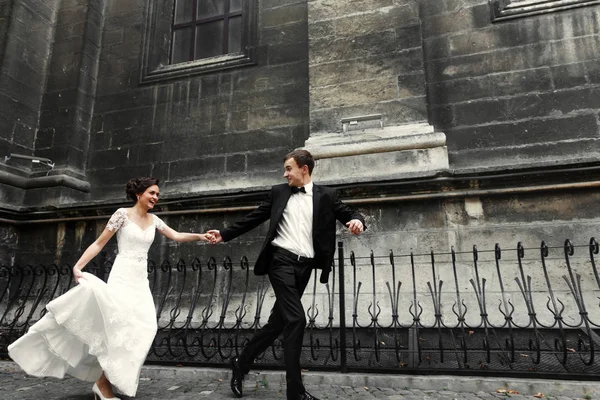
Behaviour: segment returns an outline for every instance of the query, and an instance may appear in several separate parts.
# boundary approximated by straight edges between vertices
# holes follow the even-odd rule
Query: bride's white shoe
[[[117,397],[113,397],[109,398],[103,396],[99,388],[95,382],[91,390],[93,391],[95,400],[99,397],[100,400],[121,400],[121,399]]]

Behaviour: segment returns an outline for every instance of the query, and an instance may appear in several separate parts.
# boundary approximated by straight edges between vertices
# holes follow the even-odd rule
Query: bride
[[[22,336],[8,347],[10,357],[30,375],[62,378],[67,374],[83,380],[95,381],[92,390],[101,400],[119,400],[113,393],[112,384],[126,396],[136,396],[140,371],[157,331],[157,323],[154,304],[147,277],[147,253],[157,230],[166,237],[179,242],[211,241],[211,234],[180,233],[170,228],[157,216],[147,212],[157,204],[159,195],[158,178],[137,178],[129,181],[126,186],[127,197],[135,203],[131,208],[120,208],[112,216],[100,236],[86,250],[73,268],[74,278],[78,285],[46,305],[47,313]],[[118,252],[107,283],[81,269],[96,256],[115,233],[117,234]]]

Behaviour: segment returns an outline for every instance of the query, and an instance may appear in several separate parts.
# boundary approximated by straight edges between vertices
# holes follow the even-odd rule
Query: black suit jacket
[[[336,219],[344,224],[353,219],[359,219],[366,230],[366,226],[363,216],[340,201],[335,190],[329,187],[313,184],[313,223],[312,236],[315,255],[314,267],[322,270],[320,282],[327,283],[335,251]],[[277,234],[277,228],[281,219],[288,200],[291,195],[291,190],[287,183],[271,187],[268,199],[261,203],[258,208],[230,227],[223,229],[220,233],[225,242],[233,239],[254,228],[269,219],[270,223],[268,232],[254,267],[254,273],[259,276],[267,273],[271,258],[271,242]]]

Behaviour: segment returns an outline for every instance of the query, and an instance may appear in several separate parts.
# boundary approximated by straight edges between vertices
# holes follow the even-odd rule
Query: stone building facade
[[[340,239],[357,254],[437,250],[492,249],[496,242],[513,249],[519,241],[534,249],[542,240],[560,247],[566,237],[581,245],[598,234],[600,169],[600,5],[593,1],[457,0],[231,0],[230,8],[240,7],[242,37],[238,53],[170,65],[174,0],[0,0],[0,265],[71,263],[94,240],[115,208],[126,205],[123,184],[133,176],[155,176],[161,179],[162,200],[158,211],[174,229],[202,231],[232,222],[257,205],[269,186],[282,181],[282,156],[294,148],[307,147],[318,156],[315,179],[338,187],[343,198],[366,215],[369,229],[359,237],[350,237],[340,225]],[[157,259],[255,256],[266,226],[224,246],[180,245],[160,240],[150,255]]]

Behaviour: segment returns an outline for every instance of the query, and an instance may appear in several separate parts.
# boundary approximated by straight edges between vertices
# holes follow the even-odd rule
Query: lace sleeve
[[[123,209],[118,209],[111,217],[108,222],[106,226],[106,230],[107,229],[110,231],[116,231],[122,227],[126,219],[127,214],[125,210]]]
[[[154,218],[156,229],[157,229],[160,231],[161,231],[167,226],[159,217],[154,214],[152,214]]]

